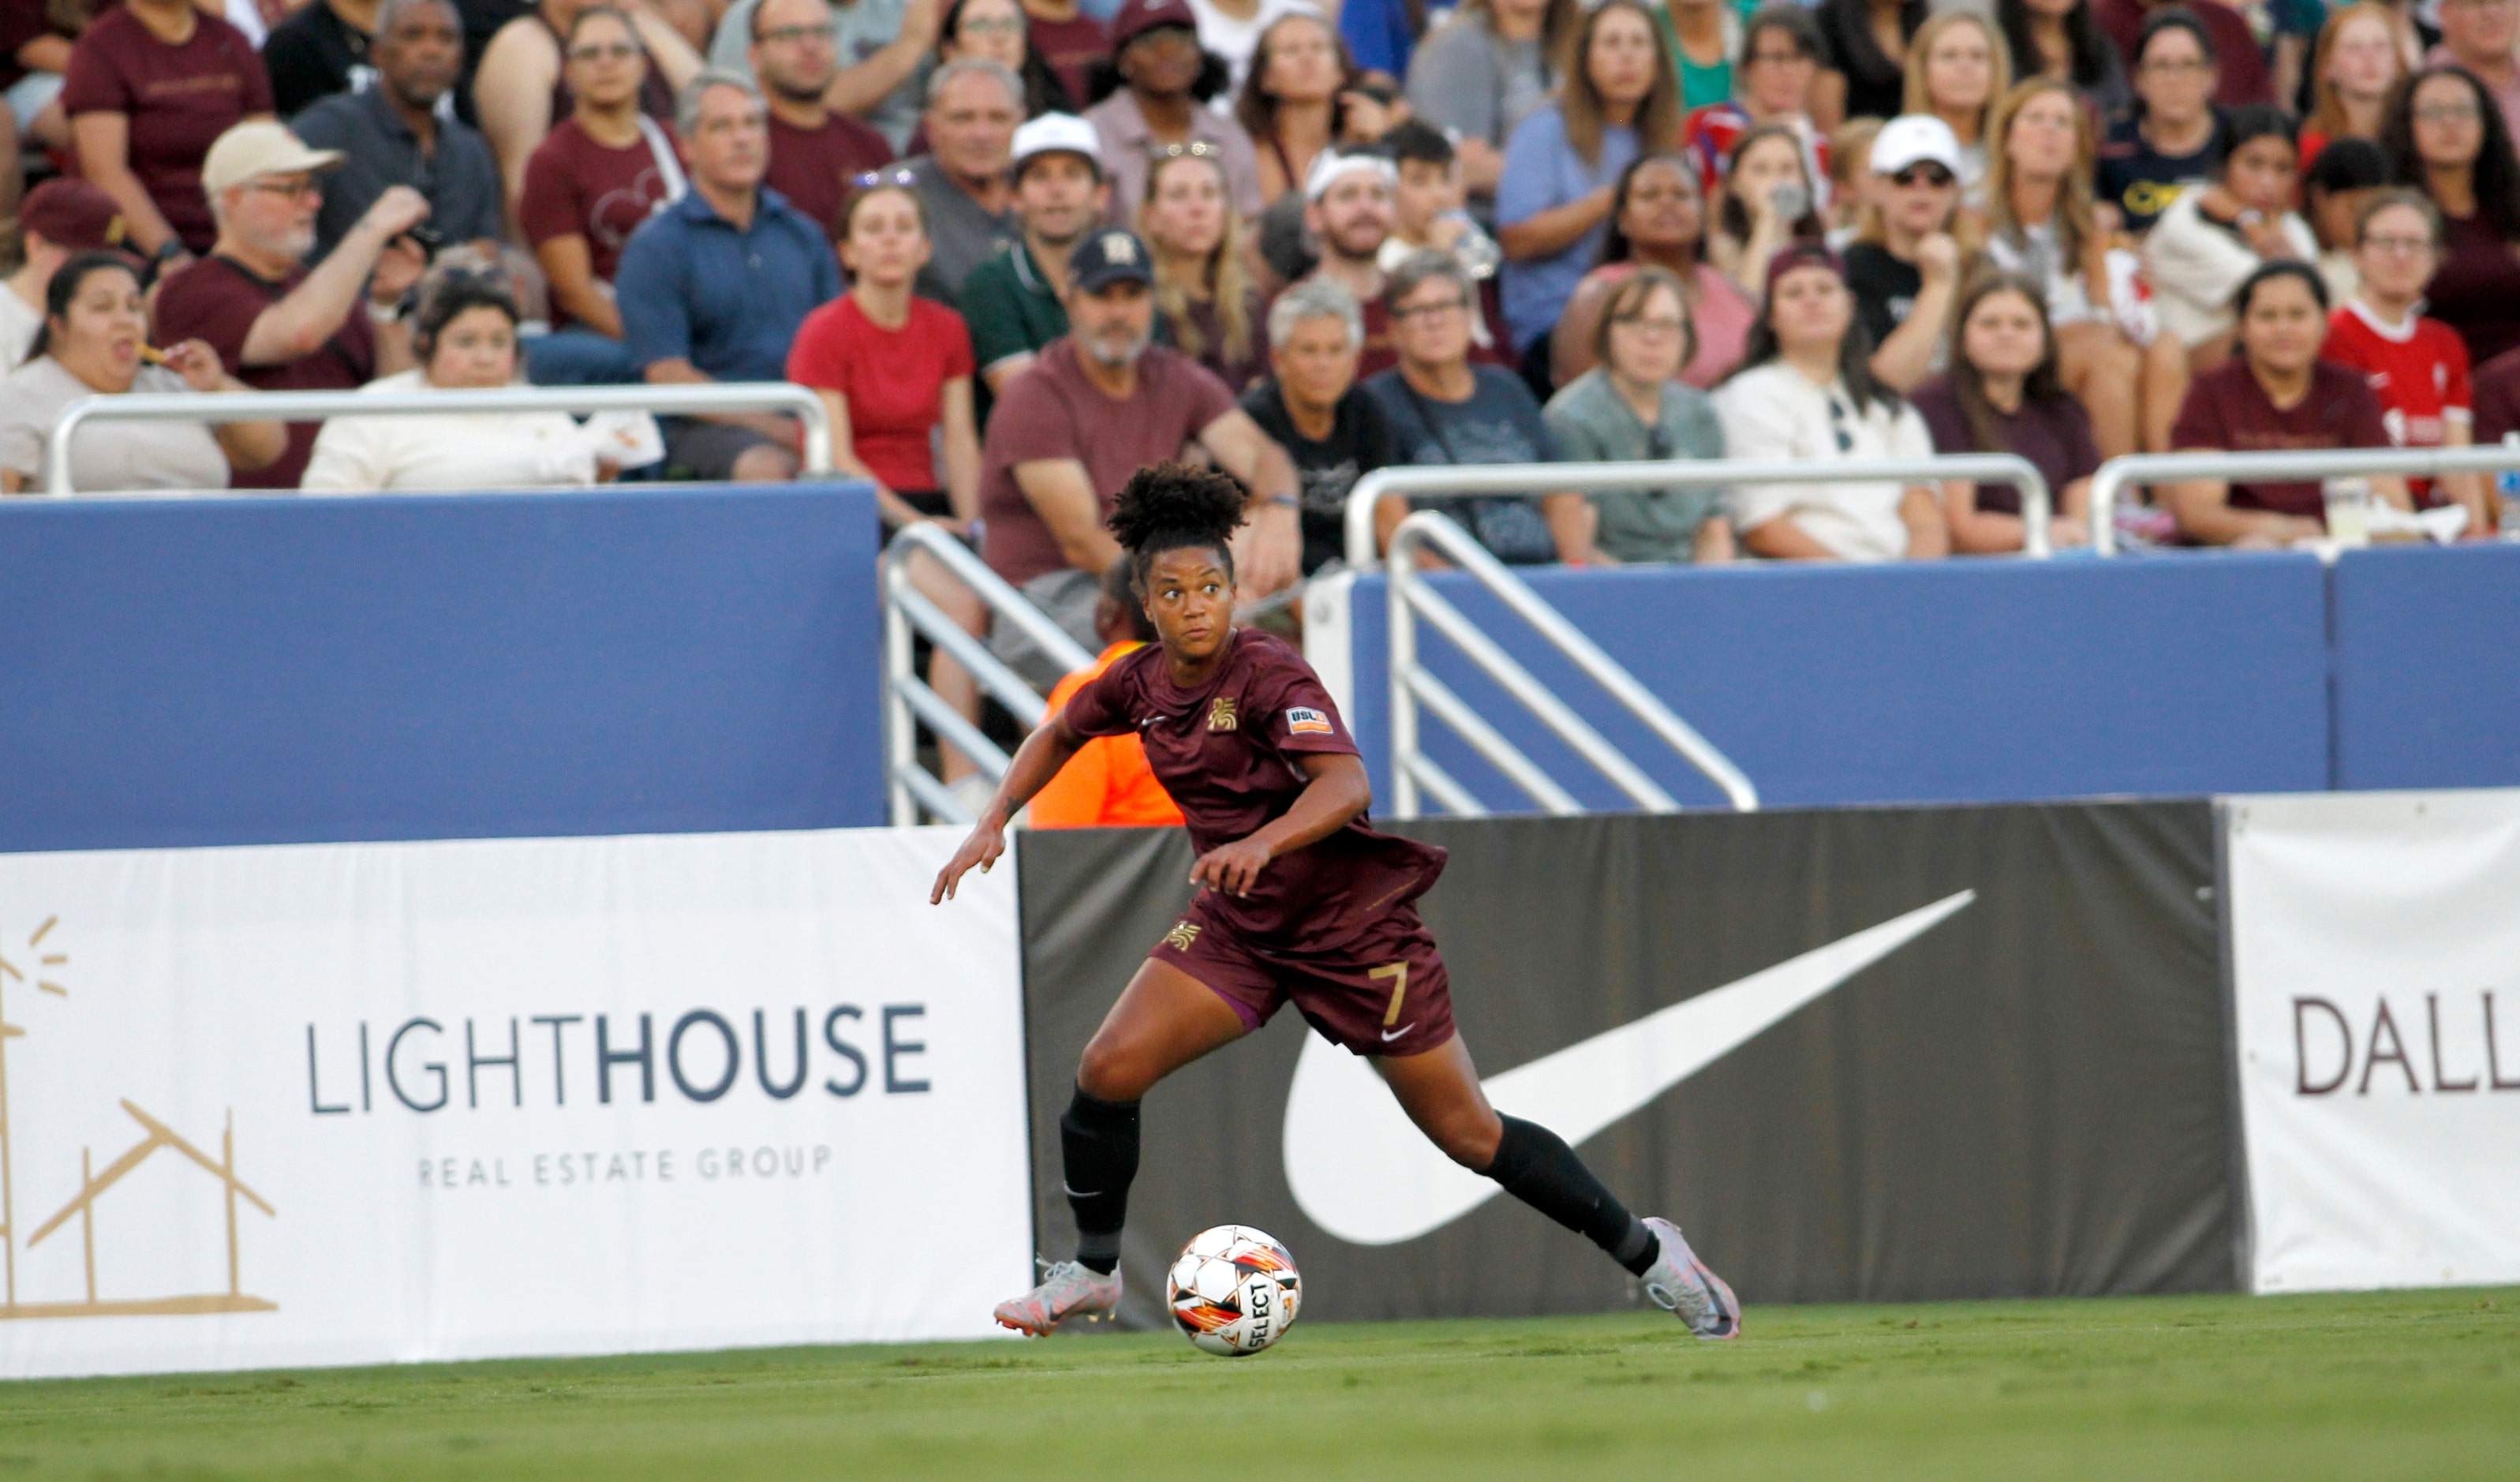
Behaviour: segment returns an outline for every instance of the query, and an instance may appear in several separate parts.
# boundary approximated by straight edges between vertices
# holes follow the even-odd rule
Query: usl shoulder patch
[[[1333,735],[1334,730],[1327,714],[1321,710],[1304,707],[1294,707],[1286,711],[1290,734],[1307,734]]]

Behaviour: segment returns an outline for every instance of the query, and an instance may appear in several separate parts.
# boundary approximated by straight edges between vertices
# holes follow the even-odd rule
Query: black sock
[[[1065,1190],[1079,1233],[1077,1252],[1078,1263],[1100,1274],[1110,1274],[1118,1263],[1129,1188],[1137,1171],[1140,1152],[1140,1102],[1104,1102],[1078,1089],[1060,1122]]]
[[[1504,1131],[1496,1156],[1486,1174],[1517,1198],[1597,1244],[1633,1275],[1643,1276],[1660,1253],[1653,1234],[1606,1190],[1563,1140],[1542,1126],[1510,1116],[1502,1116]]]

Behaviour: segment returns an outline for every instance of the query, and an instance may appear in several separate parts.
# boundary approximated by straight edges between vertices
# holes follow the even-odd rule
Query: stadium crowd
[[[792,381],[822,393],[843,472],[876,481],[885,523],[940,522],[1089,646],[1109,636],[1107,506],[1131,470],[1190,448],[1252,490],[1242,577],[1263,596],[1336,559],[1345,492],[1381,466],[2020,452],[2078,517],[2099,461],[2128,451],[2468,444],[2520,429],[2520,0],[1468,0],[1435,15],[1414,0],[0,0],[0,212],[15,260],[0,302],[0,491],[37,488],[52,424],[90,393]],[[772,413],[631,419],[495,413],[302,425],[147,423],[81,439],[70,463],[78,488],[456,489],[583,485],[610,477],[785,480],[801,470],[800,427]],[[1484,498],[1460,513],[1507,561],[1881,561],[2019,549],[2024,529],[2009,488],[1849,483]],[[2320,485],[2210,481],[2171,486],[2124,516],[2129,537],[2199,545],[2287,544],[2323,531]],[[2470,537],[2501,522],[2492,478],[2374,479],[2377,503],[2463,511]],[[935,567],[921,582],[976,633],[984,613]],[[1047,658],[1001,631],[1001,652],[1049,683]],[[946,660],[938,685],[966,707],[977,694]]]

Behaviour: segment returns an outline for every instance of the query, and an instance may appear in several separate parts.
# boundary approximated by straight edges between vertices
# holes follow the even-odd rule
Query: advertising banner
[[[2520,1281],[2520,790],[2234,797],[2222,802],[2230,904],[2228,926],[2252,1239],[2251,1281],[2260,1292]]]
[[[1031,1245],[1013,872],[970,876],[948,908],[926,907],[927,884],[960,831],[926,830],[284,846],[0,856],[0,1375],[73,1374],[988,1335],[992,1303],[1029,1283]]]
[[[2211,808],[2199,801],[1454,821],[1399,826],[1452,851],[1446,875],[1420,906],[1448,964],[1456,1020],[1495,1105],[1555,1128],[1638,1213],[1670,1216],[1747,1301],[1885,1300],[2227,1289],[2234,1285],[2228,1065],[2216,949]],[[1158,1322],[1163,1269],[1190,1234],[1222,1222],[1253,1224],[1287,1241],[1305,1273],[1308,1319],[1603,1311],[1638,1301],[1634,1282],[1587,1244],[1437,1154],[1410,1125],[1367,1062],[1328,1044],[1291,1013],[1187,1068],[1149,1094],[1123,1254],[1125,1320]],[[1045,1253],[1064,1256],[1074,1234],[1061,1188],[1058,1128],[1081,1050],[1123,984],[1188,902],[1189,846],[1174,831],[1032,832],[1021,839],[1036,1215]]]

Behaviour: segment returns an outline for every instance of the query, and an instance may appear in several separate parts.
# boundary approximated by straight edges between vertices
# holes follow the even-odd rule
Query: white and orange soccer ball
[[[1266,1233],[1245,1226],[1226,1225],[1203,1231],[1190,1241],[1167,1274],[1167,1299],[1172,1318],[1196,1348],[1226,1357],[1255,1354],[1273,1345],[1296,1322],[1301,1302],[1301,1279],[1287,1248]]]

